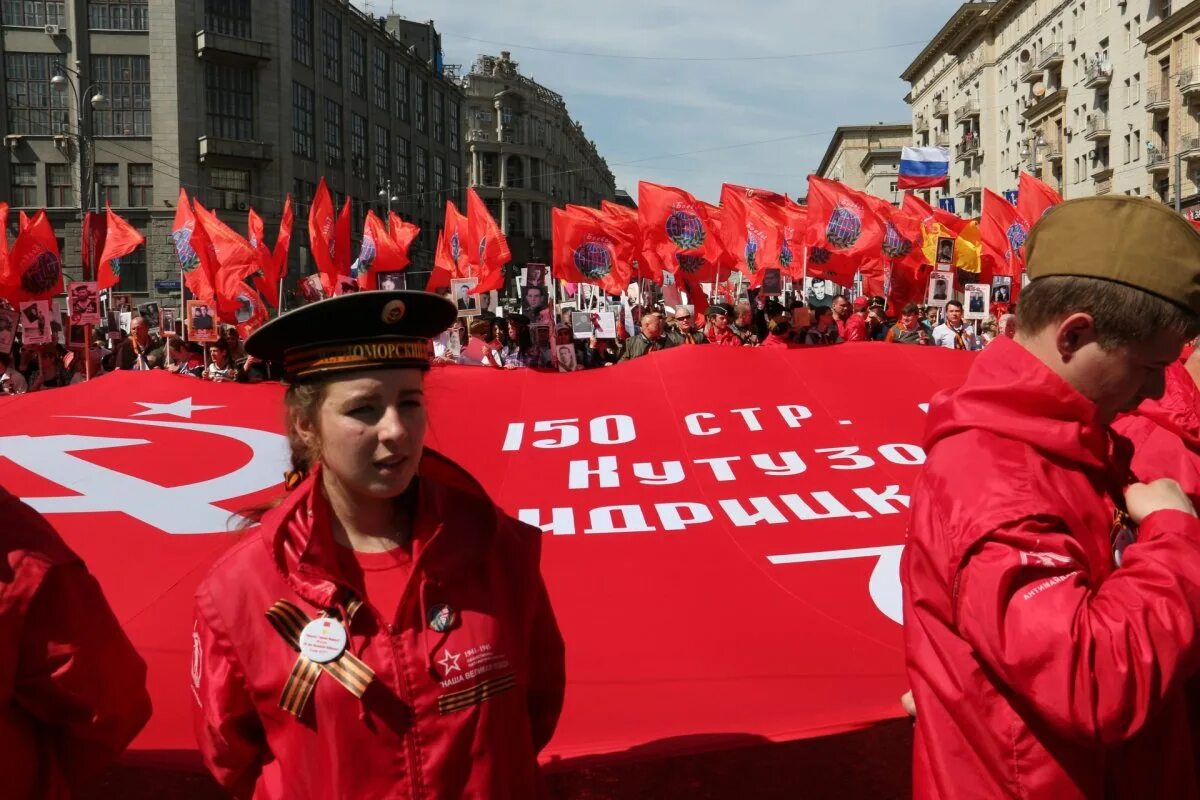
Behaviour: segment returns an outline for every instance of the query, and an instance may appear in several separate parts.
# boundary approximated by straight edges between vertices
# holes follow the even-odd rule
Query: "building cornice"
[[[840,143],[845,139],[848,134],[859,133],[872,134],[870,133],[893,134],[907,133],[910,140],[912,136],[912,122],[874,125],[839,126],[835,131],[816,171],[816,175],[823,175],[826,169],[832,161]]]
[[[964,3],[932,38],[930,42],[902,73],[901,79],[911,84],[920,73],[924,69],[941,54],[952,50],[954,45],[975,30],[979,22],[996,2],[982,1]]]
[[[1152,46],[1161,42],[1164,38],[1177,32],[1189,23],[1200,18],[1200,4],[1192,3],[1184,6],[1152,27],[1144,31],[1139,37],[1139,41],[1148,46]]]

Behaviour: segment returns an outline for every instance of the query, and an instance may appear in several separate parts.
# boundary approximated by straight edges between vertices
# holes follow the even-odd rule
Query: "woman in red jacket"
[[[427,341],[454,322],[454,304],[430,293],[377,291],[343,296],[304,307],[274,320],[246,340],[248,354],[283,364],[289,386],[285,402],[294,469],[285,499],[221,559],[198,589],[192,674],[197,738],[207,765],[219,782],[237,798],[533,798],[543,794],[536,759],[555,728],[564,690],[563,646],[539,571],[540,533],[501,513],[472,479],[449,461],[422,448],[427,418],[423,385]]]

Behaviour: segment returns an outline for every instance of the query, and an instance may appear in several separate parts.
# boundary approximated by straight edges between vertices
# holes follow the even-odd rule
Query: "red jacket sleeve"
[[[866,321],[862,316],[856,313],[846,322],[844,338],[845,342],[865,341],[867,337]]]
[[[1063,736],[1112,746],[1134,736],[1200,663],[1197,629],[1200,624],[1200,520],[1182,512],[1164,511],[1149,516],[1140,527],[1139,540],[1125,549],[1122,565],[1098,586],[1089,573],[1080,546],[1059,520],[1033,517],[991,533],[972,552],[956,578],[955,607],[957,628],[981,658],[1021,702]]]
[[[247,798],[252,795],[264,760],[268,755],[263,728],[252,701],[246,690],[243,673],[227,637],[212,619],[217,613],[199,594],[193,638],[193,664],[192,687],[196,704],[193,717],[196,739],[205,764],[216,780],[235,798]]]
[[[529,711],[535,752],[540,752],[549,742],[555,730],[563,705],[565,691],[565,647],[549,599],[544,583],[539,575],[537,579],[537,590],[532,631],[530,660],[531,668],[529,696]]]
[[[97,582],[80,561],[46,566],[26,613],[14,693],[15,701],[49,731],[57,765],[69,784],[76,787],[96,777],[115,761],[150,718],[151,704],[146,688],[146,668],[115,617]],[[30,562],[22,568],[36,567]]]

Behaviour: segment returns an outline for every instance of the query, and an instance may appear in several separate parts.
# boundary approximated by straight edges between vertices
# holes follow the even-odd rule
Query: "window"
[[[390,176],[391,158],[391,136],[389,130],[383,126],[376,123],[374,131],[374,167],[375,179],[380,188],[384,188]]]
[[[153,204],[153,176],[151,164],[142,164],[130,163],[127,168],[128,172],[128,206],[133,207],[143,207],[150,208]]]
[[[1135,130],[1132,135],[1133,137],[1132,150],[1133,160],[1134,162],[1139,161],[1142,150],[1142,144],[1140,130]]]
[[[428,176],[427,153],[424,148],[418,146],[415,150],[415,190],[418,195],[424,195],[428,187]]]
[[[342,126],[342,106],[329,98],[325,99],[324,132],[325,160],[328,165],[341,167],[343,159]]]
[[[444,142],[445,138],[444,97],[440,90],[434,89],[432,94],[433,106],[432,110],[433,132],[434,140],[438,142]]]
[[[322,13],[321,48],[322,58],[322,76],[338,84],[342,83],[341,70],[341,23],[339,18],[329,10],[323,8]]]
[[[205,31],[241,38],[251,38],[251,5],[250,0],[205,0]]]
[[[38,207],[37,190],[37,179],[36,164],[10,164],[11,185],[10,190],[10,202],[12,207]]]
[[[298,82],[293,82],[293,145],[292,152],[296,155],[309,159],[315,159],[315,94],[312,89]]]
[[[394,173],[397,179],[397,190],[401,193],[407,193],[409,190],[409,147],[408,140],[401,136],[397,136],[396,141]]]
[[[207,136],[243,140],[254,140],[254,84],[255,74],[253,69],[209,62],[206,66],[206,94]]]
[[[451,162],[449,165],[449,182],[448,189],[451,196],[457,201],[461,195],[462,188],[460,174],[460,169],[458,164]]]
[[[352,28],[349,32],[350,56],[350,90],[354,95],[365,98],[366,94],[366,41],[364,36]]]
[[[374,51],[373,57],[374,87],[374,98],[376,107],[386,111],[390,109],[389,80],[389,61],[387,53],[383,48],[377,47]]]
[[[420,76],[413,74],[413,96],[415,105],[414,116],[414,124],[416,129],[420,132],[426,132],[428,110],[427,105],[427,87],[425,82]]]
[[[409,118],[408,70],[403,64],[395,63],[394,68],[394,78],[393,82],[395,86],[394,98],[395,104],[395,116],[401,121],[407,122]]]
[[[367,145],[366,138],[367,121],[364,117],[352,112],[351,117],[350,146],[352,173],[358,177],[363,178],[367,177],[366,158]]]
[[[1126,134],[1123,138],[1123,142],[1124,146],[1123,150],[1124,154],[1124,163],[1126,164],[1130,163],[1132,157],[1131,150],[1132,138],[1130,134]]]
[[[149,285],[147,264],[146,247],[143,246],[118,259],[113,259],[112,264],[114,272],[119,278],[120,291],[124,293],[149,294]]]
[[[148,0],[108,0],[103,2],[98,0],[88,0],[88,18],[89,30],[120,30],[145,31],[149,30],[148,17]]]
[[[75,205],[70,164],[47,164],[47,207],[71,207]]]
[[[66,20],[63,0],[3,0],[3,25],[37,27],[42,27],[49,24],[65,25]]]
[[[249,204],[250,184],[250,172],[246,170],[223,168],[211,168],[209,172],[209,183],[210,189],[209,198],[213,208],[229,210],[246,210]]]
[[[49,81],[62,62],[60,57],[43,54],[21,53],[7,53],[5,60],[6,90],[10,133],[32,135],[48,135],[65,130],[70,125],[68,108],[70,92],[52,90]]]
[[[292,0],[292,56],[295,61],[309,67],[312,67],[314,37],[313,32],[313,11],[312,0]]]
[[[110,101],[109,109],[94,112],[96,135],[107,136],[149,136],[151,132],[151,101],[149,56],[91,56],[92,75],[100,90]]]
[[[116,206],[120,205],[119,187],[120,183],[118,164],[107,164],[99,163],[94,165],[94,171],[93,178],[94,182],[99,184],[100,197],[98,205],[102,206],[106,203]],[[89,190],[87,194],[93,194]]]
[[[445,181],[445,164],[443,158],[436,155],[433,158],[433,189],[438,193],[435,199],[439,204],[442,202],[443,194],[446,188]]]
[[[460,108],[457,102],[452,99],[448,107],[448,121],[449,143],[450,149],[455,152],[458,152],[460,147]]]

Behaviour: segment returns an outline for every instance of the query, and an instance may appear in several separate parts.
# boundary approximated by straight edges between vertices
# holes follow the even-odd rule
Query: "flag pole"
[[[84,325],[84,347],[85,369],[85,382],[91,380],[91,368],[90,361],[91,341],[92,327],[91,323]]]

